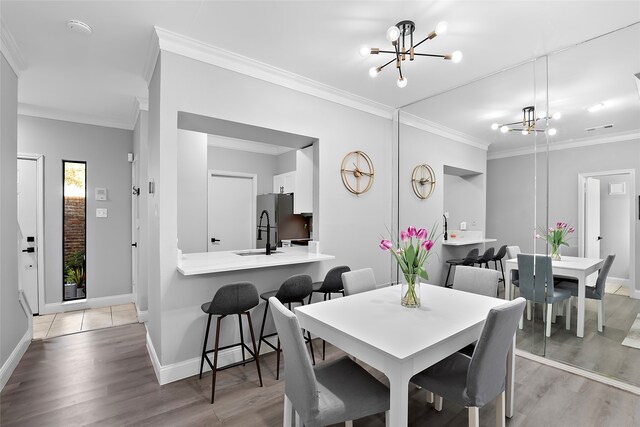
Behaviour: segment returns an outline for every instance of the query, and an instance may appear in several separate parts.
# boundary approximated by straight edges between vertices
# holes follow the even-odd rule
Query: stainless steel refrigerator
[[[257,196],[257,219],[256,223],[260,228],[260,215],[264,209],[268,212],[270,220],[271,232],[270,241],[272,246],[278,245],[279,247],[282,240],[299,239],[304,239],[309,237],[306,217],[293,213],[293,194],[280,194],[272,193]],[[265,215],[262,222],[262,240],[257,240],[256,248],[265,248],[267,241],[266,229],[267,223]]]

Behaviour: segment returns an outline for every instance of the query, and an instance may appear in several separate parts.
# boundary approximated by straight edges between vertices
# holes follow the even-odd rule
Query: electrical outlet
[[[106,208],[96,208],[96,217],[99,218],[107,218],[108,216],[108,209]]]
[[[461,222],[460,225],[460,229],[461,231],[465,231],[467,228],[467,223],[465,222]]]

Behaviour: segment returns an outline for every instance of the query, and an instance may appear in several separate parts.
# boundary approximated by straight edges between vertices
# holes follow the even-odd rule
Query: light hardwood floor
[[[0,423],[3,427],[26,426],[281,426],[284,380],[275,381],[275,357],[273,353],[262,358],[264,387],[260,389],[254,363],[219,372],[215,405],[209,404],[211,374],[207,373],[201,381],[195,376],[163,386],[158,385],[145,345],[146,329],[140,323],[33,342],[0,395]],[[561,371],[517,357],[516,413],[507,426],[640,426],[640,397]],[[467,410],[445,400],[443,411],[439,413],[425,403],[425,391],[410,387],[410,426],[467,426]],[[494,408],[492,403],[480,411],[482,426],[495,426]],[[378,415],[355,421],[354,426],[384,426],[384,416]],[[332,360],[344,354],[327,344],[327,359]]]
[[[525,316],[524,329],[517,332],[517,347],[526,351],[545,356],[550,359],[576,366],[636,385],[640,387],[640,349],[628,347],[621,344],[627,335],[640,310],[640,300],[631,299],[623,294],[605,294],[605,325],[602,333],[597,331],[597,308],[594,300],[586,300],[585,325],[585,337],[581,338],[576,337],[577,307],[573,303],[570,330],[566,330],[564,317],[559,316],[556,323],[552,324],[551,335],[544,344],[544,324],[542,320],[542,306],[536,303],[536,316],[530,323]]]

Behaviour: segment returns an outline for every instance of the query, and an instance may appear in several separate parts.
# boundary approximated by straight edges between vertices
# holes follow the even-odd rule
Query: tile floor
[[[605,286],[605,293],[612,294],[627,296],[629,296],[630,295],[629,290],[627,287],[622,285],[618,283],[606,283]]]
[[[36,316],[33,319],[33,339],[41,339],[70,334],[91,330],[116,326],[138,322],[136,309],[133,303],[117,305],[108,307],[73,311],[69,312]]]

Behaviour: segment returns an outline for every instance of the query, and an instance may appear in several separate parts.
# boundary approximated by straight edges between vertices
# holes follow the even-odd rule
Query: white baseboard
[[[516,355],[545,365],[571,373],[592,380],[635,394],[640,396],[640,387],[635,386],[603,375],[574,366],[553,360],[521,350],[516,349]]]
[[[146,323],[148,319],[148,312],[147,310],[143,311],[140,311],[136,305],[137,315],[139,323]]]
[[[134,300],[133,294],[120,294],[122,295],[117,295],[105,297],[91,298],[66,302],[45,304],[44,310],[39,314],[47,314],[86,309],[107,307],[113,305],[125,304],[133,302]]]
[[[31,343],[32,333],[32,329],[29,327],[7,360],[0,369],[0,391],[2,390],[8,381],[19,362]]]
[[[167,365],[161,365],[149,334],[147,332],[147,347],[156,376],[160,385],[162,385],[200,374],[199,373],[201,359],[198,357]],[[238,362],[242,360],[242,354],[240,346],[229,349],[221,350],[218,355],[218,366],[225,366],[225,365]],[[261,354],[269,353],[275,351],[268,346],[261,347]],[[208,364],[205,361],[203,372],[207,372],[211,370]]]
[[[608,282],[606,283],[611,283],[626,287],[628,288],[629,284],[629,279],[613,277],[608,276],[606,281]]]

